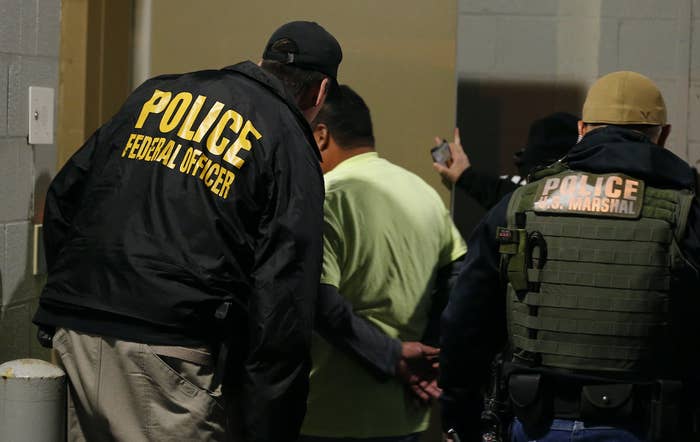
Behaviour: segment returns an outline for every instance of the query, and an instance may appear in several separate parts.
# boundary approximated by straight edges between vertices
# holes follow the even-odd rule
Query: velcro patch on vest
[[[498,226],[497,231],[497,241],[500,243],[517,243],[519,239],[516,231]]]
[[[610,174],[598,175],[581,172],[575,172],[565,175],[553,176],[542,179],[535,195],[533,211],[540,213],[565,213],[604,217],[611,217],[635,219],[640,217],[643,204],[644,186],[644,181],[620,174]]]

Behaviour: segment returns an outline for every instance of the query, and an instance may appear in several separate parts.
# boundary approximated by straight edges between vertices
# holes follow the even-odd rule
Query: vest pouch
[[[553,418],[552,403],[552,398],[550,393],[544,385],[544,380],[541,374],[513,374],[509,377],[508,384],[508,388],[509,396],[513,411],[515,415],[521,422],[525,431],[529,438],[538,438],[543,436],[549,431],[549,427]]]
[[[501,255],[501,273],[511,285],[516,292],[522,292],[528,289],[527,268],[526,259],[527,239],[528,237],[525,229],[513,229],[502,227],[497,227],[497,235],[496,239],[499,244],[499,252]]]
[[[628,421],[634,417],[635,408],[634,397],[634,384],[605,384],[603,385],[591,385],[583,386],[581,391],[580,412],[582,420],[587,421],[601,423],[616,423]]]

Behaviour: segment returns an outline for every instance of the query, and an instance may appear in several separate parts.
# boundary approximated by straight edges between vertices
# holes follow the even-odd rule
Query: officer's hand
[[[471,164],[469,158],[464,151],[461,144],[459,129],[455,127],[454,136],[454,141],[449,144],[452,159],[444,166],[438,163],[433,163],[433,168],[446,180],[452,183],[456,182],[465,170],[471,167]],[[443,141],[438,137],[436,137],[436,143],[439,144]]]
[[[42,325],[39,325],[37,331],[37,339],[40,345],[45,348],[49,349],[53,348],[53,337],[55,333],[55,327],[51,327]]]
[[[437,385],[437,379],[439,367],[438,357],[440,351],[439,349],[416,342],[402,342],[402,349],[401,358],[397,365],[397,375],[418,398],[427,403],[441,395],[442,391]]]

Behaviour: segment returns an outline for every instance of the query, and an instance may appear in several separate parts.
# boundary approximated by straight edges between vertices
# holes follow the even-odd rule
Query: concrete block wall
[[[460,84],[468,89],[478,89],[490,84],[540,88],[545,96],[528,110],[528,105],[496,94],[502,105],[516,106],[518,113],[518,122],[500,121],[497,125],[501,138],[523,142],[527,127],[532,119],[556,110],[579,112],[587,87],[598,77],[612,71],[626,69],[641,72],[656,81],[664,94],[669,111],[669,120],[674,126],[668,147],[681,157],[695,164],[700,157],[700,0],[492,0],[460,0],[458,24],[457,62]],[[498,171],[511,171],[509,153],[496,161],[485,158],[486,165]],[[556,100],[563,90],[569,90],[571,100]],[[553,104],[564,104],[568,109],[544,108]],[[461,121],[463,125],[470,127],[469,121]]]
[[[35,330],[30,321],[36,308],[38,296],[45,277],[32,275],[34,223],[40,220],[44,196],[49,183],[56,170],[56,149],[54,145],[29,145],[27,141],[28,129],[28,86],[51,87],[58,91],[58,80],[60,24],[60,0],[0,0],[0,362],[23,357],[48,357],[48,353],[35,343]]]
[[[556,111],[566,111],[579,115],[588,86],[600,76],[616,70],[635,70],[652,78],[659,86],[666,99],[672,130],[667,147],[696,167],[700,167],[700,0],[459,0],[457,55],[458,97],[457,122],[462,131],[463,144],[476,170],[495,174],[516,173],[511,154],[525,145],[529,125],[534,120]],[[454,201],[454,214],[462,233],[467,236],[484,211],[467,196],[457,190]]]
[[[691,39],[690,82],[689,105],[688,120],[688,161],[700,170],[700,0],[694,0],[692,10],[692,24]]]

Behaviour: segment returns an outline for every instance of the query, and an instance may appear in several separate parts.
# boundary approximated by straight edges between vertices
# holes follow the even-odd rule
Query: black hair
[[[320,72],[303,69],[293,65],[271,60],[263,60],[261,64],[261,68],[278,78],[282,83],[288,93],[296,99],[303,110],[314,105],[304,102],[312,99],[307,95],[311,89],[319,86],[323,79],[328,76]],[[295,42],[289,39],[281,39],[272,44],[271,50],[282,53],[298,53],[298,48]]]
[[[347,85],[340,85],[328,96],[324,105],[313,122],[312,127],[318,124],[325,124],[334,140],[340,148],[369,147],[374,147],[375,143],[370,113],[369,109],[363,99]]]
[[[579,117],[566,112],[556,112],[534,121],[530,126],[526,146],[514,154],[515,164],[521,177],[527,177],[535,168],[553,163],[565,155],[577,142]]]

